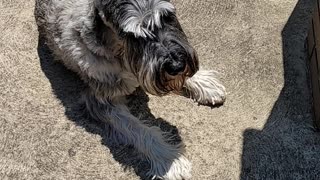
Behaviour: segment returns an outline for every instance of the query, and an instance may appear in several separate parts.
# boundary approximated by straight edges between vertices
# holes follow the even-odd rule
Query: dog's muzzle
[[[164,66],[164,74],[165,80],[164,85],[167,91],[171,92],[176,93],[180,92],[184,85],[186,79],[192,76],[196,72],[191,72],[191,70],[188,65],[184,62],[175,62],[171,63],[165,63]]]

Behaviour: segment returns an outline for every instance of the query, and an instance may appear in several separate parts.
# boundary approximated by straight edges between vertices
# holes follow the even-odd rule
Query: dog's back
[[[66,67],[80,74],[83,79],[87,78],[89,72],[84,73],[89,64],[96,67],[91,69],[99,70],[97,68],[103,66],[96,61],[92,62],[96,59],[103,59],[112,61],[114,58],[113,46],[117,45],[113,35],[111,35],[113,32],[105,26],[101,26],[103,22],[97,22],[97,13],[95,9],[93,0],[36,0],[36,9],[35,14],[40,33],[46,38],[46,43],[53,52],[56,60],[62,61]]]

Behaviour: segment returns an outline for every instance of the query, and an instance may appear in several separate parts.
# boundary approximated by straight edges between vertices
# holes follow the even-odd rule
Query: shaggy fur
[[[198,71],[199,67],[198,59],[195,51],[190,45],[176,17],[174,7],[170,2],[161,0],[38,0],[37,7],[42,10],[39,14],[38,26],[43,28],[49,46],[56,56],[57,60],[61,61],[66,67],[78,73],[81,78],[90,86],[84,96],[87,109],[94,119],[108,123],[113,129],[112,133],[116,140],[126,144],[131,144],[149,160],[151,168],[147,175],[151,178],[176,179],[187,179],[191,177],[191,164],[183,154],[184,149],[182,144],[172,145],[165,142],[166,135],[157,127],[150,127],[144,124],[137,118],[131,115],[125,104],[125,96],[131,94],[139,86],[147,92],[155,95],[162,96],[171,92],[180,93],[184,90],[194,99],[201,104],[222,104],[225,99],[225,89],[215,77],[214,71]]]

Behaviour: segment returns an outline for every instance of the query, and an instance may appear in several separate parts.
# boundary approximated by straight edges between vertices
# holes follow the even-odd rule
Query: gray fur
[[[134,33],[135,36],[140,36],[145,38],[149,36],[151,37],[155,35],[151,32],[157,27],[161,28],[162,24],[161,23],[161,16],[170,12],[174,12],[174,8],[172,4],[168,2],[161,0],[139,0],[135,1],[130,1],[130,5],[125,7],[120,19],[119,20],[120,26],[125,32],[129,32]],[[139,11],[135,10],[139,8]]]
[[[191,164],[183,154],[184,150],[182,144],[172,145],[165,142],[166,135],[157,127],[149,127],[131,114],[125,104],[125,96],[130,94],[139,86],[149,93],[161,96],[173,91],[179,92],[184,86],[199,103],[223,103],[225,96],[224,87],[215,79],[214,74],[203,71],[198,71],[199,65],[196,53],[189,43],[176,17],[174,7],[169,1],[161,0],[37,0],[37,9],[43,10],[39,13],[38,26],[43,28],[49,46],[56,56],[57,60],[62,62],[66,67],[76,72],[89,86],[88,91],[84,97],[87,109],[93,118],[109,124],[113,129],[111,133],[115,139],[124,143],[133,145],[139,151],[144,154],[151,164],[151,168],[148,173],[149,177],[154,177],[166,179],[187,179],[191,177]],[[179,63],[182,68],[174,75],[170,74],[171,71],[176,71]]]

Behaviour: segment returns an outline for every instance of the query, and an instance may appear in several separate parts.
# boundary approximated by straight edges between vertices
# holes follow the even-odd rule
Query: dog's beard
[[[189,71],[190,68],[186,67],[185,71],[181,73],[178,75],[172,76],[160,69],[156,69],[156,66],[152,65],[147,66],[149,67],[145,66],[142,70],[139,71],[139,75],[138,77],[140,84],[144,90],[145,90],[151,94],[161,96],[165,95],[172,92],[173,93],[179,94],[183,88],[185,84],[185,81],[189,78],[191,74],[195,74],[190,72]]]
[[[185,80],[185,76],[183,75],[179,75],[175,77],[174,78],[174,79],[168,81],[167,84],[166,88],[170,91],[175,92],[179,92],[182,88],[184,84]]]
[[[184,71],[179,73],[176,75],[171,75],[166,72],[164,68],[164,65],[166,62],[165,58],[155,56],[154,52],[148,50],[143,52],[144,56],[140,58],[136,53],[130,55],[128,53],[126,57],[131,57],[131,59],[127,59],[128,64],[130,64],[130,70],[135,74],[142,89],[153,95],[162,96],[172,92],[178,94],[182,90],[186,80],[188,78],[195,74],[198,68],[193,68],[188,64],[194,62],[187,62],[187,64]]]
[[[156,66],[158,66],[154,63],[144,63],[141,68],[137,76],[138,80],[140,84],[143,89],[151,94],[156,95],[164,95],[168,93],[162,82],[161,75],[161,73]]]
[[[167,89],[171,92],[175,93],[179,93],[182,89],[184,86],[186,79],[188,79],[192,73],[191,74],[189,66],[186,66],[185,70],[181,73],[177,75],[173,76],[172,76],[167,73],[165,73],[166,85],[165,84],[166,89]]]
[[[159,57],[155,53],[155,49],[151,48],[142,48],[140,49],[135,46],[131,44],[127,44],[128,49],[127,50],[125,60],[126,58],[126,64],[130,67],[126,69],[130,69],[133,74],[135,74],[138,81],[142,89],[143,89],[149,93],[154,95],[161,96],[165,95],[173,91],[179,91],[182,87],[184,83],[186,77],[187,71],[187,67],[185,72],[175,76],[172,76],[166,73],[163,67],[163,65],[166,61],[164,57]],[[143,49],[143,51],[140,50]]]
[[[187,78],[193,76],[198,69],[198,60],[195,52],[184,38],[179,36],[179,32],[174,33],[168,30],[170,32],[161,34],[157,40],[151,39],[136,38],[128,35],[124,44],[124,58],[126,63],[133,74],[135,74],[142,89],[153,95],[162,96],[172,92],[177,93],[181,91]],[[170,75],[166,66],[168,63],[172,63],[175,61],[186,62],[185,70],[174,75]],[[157,32],[160,34],[161,31]]]

